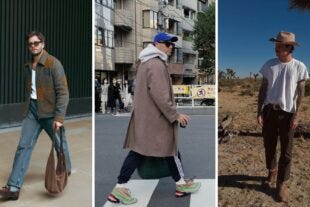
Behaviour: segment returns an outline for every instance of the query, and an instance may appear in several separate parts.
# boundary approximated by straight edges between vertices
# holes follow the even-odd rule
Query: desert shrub
[[[242,84],[241,87],[243,89],[252,88],[252,85],[248,84]]]
[[[238,82],[240,80],[234,79],[222,79],[220,80],[219,81],[219,85],[222,87],[234,87],[239,85]]]
[[[254,96],[255,93],[254,92],[252,89],[244,89],[246,90],[242,90],[240,94],[242,96]]]
[[[252,78],[245,78],[241,79],[220,79],[219,82],[219,87],[220,87],[222,91],[229,92],[234,92],[238,90],[239,89],[244,89],[244,90],[243,94],[245,95],[255,93],[253,92],[258,92],[261,84],[261,78],[257,78],[256,80]],[[252,92],[250,92],[246,90],[250,90]]]

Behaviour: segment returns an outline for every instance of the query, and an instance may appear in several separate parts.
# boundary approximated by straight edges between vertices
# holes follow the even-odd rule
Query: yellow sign
[[[173,93],[176,94],[189,94],[189,86],[187,85],[173,85]]]
[[[191,89],[192,97],[192,98],[197,99],[208,98],[215,99],[215,86],[213,85],[205,85],[201,86],[196,86]]]

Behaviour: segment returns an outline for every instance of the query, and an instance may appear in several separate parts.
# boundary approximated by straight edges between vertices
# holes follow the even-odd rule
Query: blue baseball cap
[[[154,37],[154,42],[153,40],[154,44],[156,42],[174,42],[178,41],[178,37],[174,36],[172,36],[164,32],[161,32],[157,34]]]

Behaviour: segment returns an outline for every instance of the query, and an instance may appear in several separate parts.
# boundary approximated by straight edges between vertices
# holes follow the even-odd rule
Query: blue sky
[[[295,33],[297,42],[302,46],[294,48],[293,57],[305,63],[309,72],[310,62],[310,11],[289,10],[289,0],[252,0],[248,1],[244,0],[220,0],[218,3],[218,65],[220,70],[224,70],[227,68],[234,68],[238,77],[245,77],[249,76],[250,72],[254,73],[258,73],[262,65],[269,59],[276,57],[274,51],[274,44],[268,41],[270,37],[276,37],[279,31],[289,31]]]

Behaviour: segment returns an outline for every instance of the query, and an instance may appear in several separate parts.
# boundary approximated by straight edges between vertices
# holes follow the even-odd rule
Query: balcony
[[[187,53],[196,55],[197,53],[198,55],[198,52],[193,50],[193,42],[189,41],[185,41],[183,38],[182,45],[183,53]]]
[[[180,22],[184,21],[182,17],[183,15],[183,14],[182,10],[174,7],[170,5],[166,5],[161,11],[162,11],[164,16],[169,17],[171,19],[173,19],[179,22]]]
[[[115,60],[115,56],[114,49],[102,47],[100,46],[96,46],[95,49],[95,68],[96,70],[113,71],[115,70],[114,65]]]
[[[132,48],[124,47],[115,47],[115,63],[129,64],[133,64],[134,62],[134,52]]]
[[[194,64],[184,64],[184,77],[196,77],[196,73]]]
[[[125,29],[130,30],[133,28],[133,16],[131,12],[127,10],[123,9],[115,9],[115,21],[114,25]]]
[[[197,1],[190,1],[186,0],[188,1],[182,1],[183,8],[184,7],[186,7],[192,10],[196,11],[197,9]]]
[[[180,75],[184,74],[184,69],[183,64],[175,63],[170,63],[168,66],[168,70],[169,74]]]
[[[182,21],[181,24],[183,30],[189,31],[193,31],[194,29],[194,24],[195,24],[193,20],[189,18],[183,18],[186,19]]]

